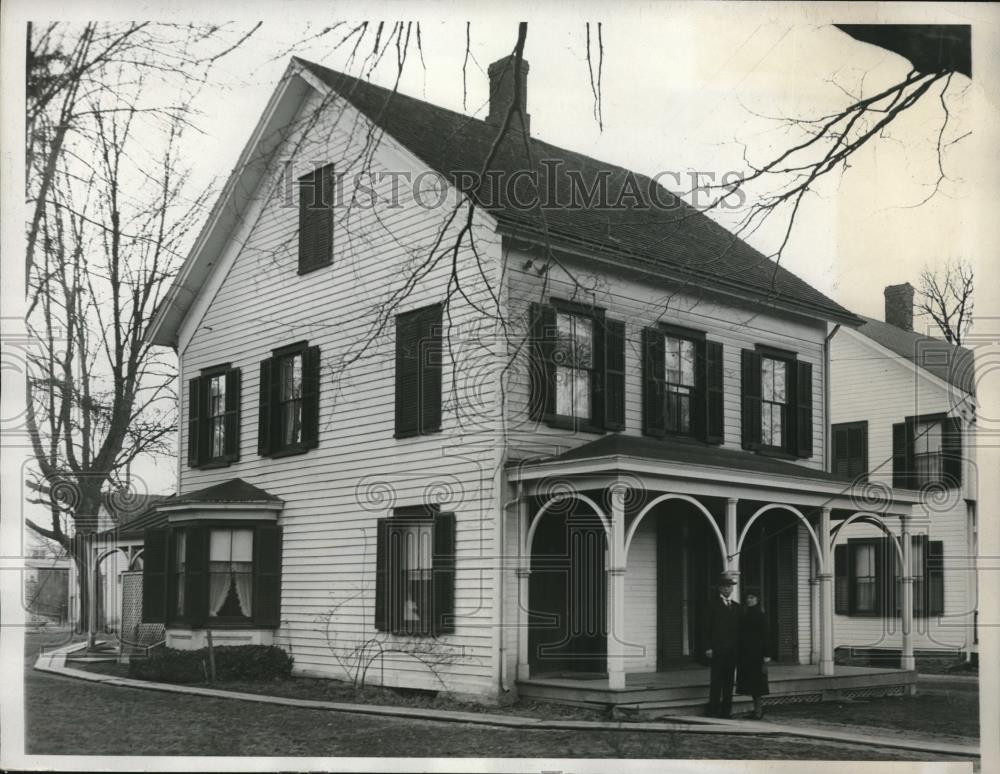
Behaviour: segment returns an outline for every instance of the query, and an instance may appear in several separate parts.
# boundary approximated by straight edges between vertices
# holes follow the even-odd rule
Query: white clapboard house
[[[168,646],[200,648],[211,630],[215,643],[275,643],[293,654],[296,673],[497,699],[508,693],[567,696],[585,689],[610,702],[656,686],[703,694],[707,671],[699,665],[702,606],[722,569],[739,574],[741,587],[760,587],[773,630],[776,690],[803,692],[810,679],[913,682],[903,673],[843,673],[834,664],[833,526],[861,513],[895,523],[910,516],[918,493],[893,488],[876,505],[860,504],[850,482],[828,471],[828,330],[864,322],[645,177],[532,137],[527,119],[528,65],[507,57],[490,66],[490,114],[480,120],[293,58],[152,326],[148,340],[177,350],[182,383],[179,494],[145,517],[144,616],[165,625]],[[523,107],[500,142],[496,140],[514,102]]]
[[[906,283],[885,288],[885,322],[868,318],[859,328],[844,328],[833,338],[831,360],[831,405],[833,470],[851,477],[877,501],[890,486],[919,490],[921,500],[913,507],[907,528],[912,540],[911,571],[914,604],[913,647],[926,656],[971,655],[978,651],[976,636],[976,500],[974,355],[972,351],[914,331],[914,287]],[[835,544],[835,644],[891,661],[899,655],[902,645],[900,549],[892,536],[903,535],[899,520],[890,520],[891,535],[860,520],[841,529]]]

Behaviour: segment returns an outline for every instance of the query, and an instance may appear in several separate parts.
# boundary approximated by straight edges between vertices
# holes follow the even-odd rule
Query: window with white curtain
[[[210,533],[209,552],[209,616],[219,618],[250,618],[253,608],[253,529],[212,529]]]

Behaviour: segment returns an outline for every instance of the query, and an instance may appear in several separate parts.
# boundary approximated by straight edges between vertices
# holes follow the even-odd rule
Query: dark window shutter
[[[592,331],[592,362],[590,374],[590,394],[589,421],[592,426],[603,429],[605,421],[606,331],[604,312],[595,310],[591,323]]]
[[[417,318],[411,314],[397,315],[396,324],[396,363],[395,386],[395,436],[400,437],[412,436],[419,432],[419,384],[420,380],[419,357],[420,326]]]
[[[848,459],[849,457],[848,475],[853,478],[867,479],[868,469],[868,441],[867,434],[868,430],[867,421],[848,429],[847,445]]]
[[[643,410],[643,434],[662,437],[665,433],[665,358],[663,333],[658,328],[648,327],[642,330],[642,388]]]
[[[704,374],[705,406],[705,440],[709,443],[721,445],[724,441],[724,383],[723,346],[721,342],[705,341]]]
[[[455,585],[455,513],[443,512],[434,515],[434,545],[432,565],[433,569],[433,605],[432,634],[436,635],[455,632],[454,611]]]
[[[209,580],[208,576],[209,564],[209,529],[202,527],[192,527],[186,529],[185,596],[185,618],[193,625],[197,626],[203,624],[208,614]]]
[[[260,362],[259,410],[258,421],[258,455],[269,455],[273,450],[273,441],[276,434],[274,426],[274,391],[276,379],[274,358],[270,358]]]
[[[428,433],[440,430],[442,414],[442,342],[443,308],[438,304],[423,311],[420,315],[420,338],[418,352],[419,382],[419,433]]]
[[[254,579],[253,616],[255,624],[263,626],[278,626],[280,622],[282,538],[282,527],[275,525],[259,525],[254,531]]]
[[[241,373],[239,369],[231,369],[225,373],[225,404],[224,455],[228,461],[238,461],[240,452],[240,413],[241,391]]]
[[[302,446],[307,449],[318,446],[319,422],[320,364],[320,350],[318,346],[310,346],[303,351],[302,369]]]
[[[942,541],[927,541],[927,548],[925,574],[925,583],[927,591],[927,614],[931,616],[939,616],[944,614],[944,554]]]
[[[166,623],[167,599],[167,578],[169,529],[145,529],[144,534],[142,604],[142,622],[147,623]]]
[[[305,273],[329,264],[332,260],[333,242],[333,211],[334,177],[332,164],[313,171],[299,179],[299,273]]]
[[[959,487],[962,482],[962,433],[960,417],[948,417],[942,421],[942,463],[943,483],[949,487]]]
[[[742,448],[747,449],[755,449],[760,446],[762,437],[761,425],[762,419],[761,366],[761,355],[757,351],[745,349],[741,351],[741,404]]]
[[[849,442],[849,429],[845,426],[840,426],[834,425],[832,428],[831,439],[832,451],[832,472],[838,476],[849,477],[850,473]]]
[[[604,319],[604,340],[604,429],[614,431],[625,430],[625,323],[617,320]]]
[[[848,561],[848,545],[836,545],[834,549],[834,559],[835,599],[834,606],[836,614],[845,615],[849,614],[850,583]]]
[[[812,363],[796,361],[795,415],[795,455],[801,458],[811,457],[813,452],[813,413],[812,384]]]
[[[894,424],[892,430],[892,444],[893,486],[903,488],[913,488],[913,427],[910,422]]]
[[[556,404],[555,367],[553,361],[556,315],[554,307],[538,303],[531,303],[531,320],[530,383],[529,415],[532,419],[538,421],[555,414]]]
[[[196,467],[201,463],[202,431],[202,380],[199,376],[189,380],[188,401],[188,413],[189,417],[188,428],[188,463],[190,467]]]
[[[388,608],[389,586],[389,519],[378,519],[377,523],[376,556],[374,625],[376,630],[385,631],[389,630],[389,612]]]

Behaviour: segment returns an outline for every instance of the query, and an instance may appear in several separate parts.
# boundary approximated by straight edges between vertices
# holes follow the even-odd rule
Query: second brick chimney
[[[908,283],[888,286],[884,289],[885,307],[885,322],[906,331],[913,331],[914,287]]]
[[[515,96],[515,56],[509,55],[498,60],[489,65],[488,70],[490,92],[489,111],[486,122],[501,127]],[[528,61],[521,59],[518,80],[518,105],[523,116],[525,129],[530,131],[530,117],[526,110],[527,98],[527,77],[529,69]],[[510,129],[521,130],[521,123],[515,114]]]

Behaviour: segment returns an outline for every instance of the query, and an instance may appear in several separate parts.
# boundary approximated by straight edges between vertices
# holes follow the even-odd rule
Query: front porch
[[[593,694],[595,703],[616,705],[684,701],[708,695],[708,675],[701,621],[720,571],[755,589],[771,628],[772,703],[782,696],[820,697],[862,688],[904,692],[914,683],[910,518],[917,493],[886,488],[873,489],[791,462],[735,450],[617,435],[608,436],[559,456],[511,467],[507,475],[517,488],[519,545],[516,573],[518,580],[517,679],[524,695],[572,701]],[[868,524],[889,537],[898,561],[901,590],[902,670],[834,667],[834,543],[839,530],[851,523]],[[890,515],[902,525],[898,536],[888,525]]]
[[[541,675],[517,682],[520,697],[569,705],[652,713],[659,715],[701,713],[706,706],[709,687],[709,668],[695,665],[690,667],[667,671],[626,673],[624,688],[611,689],[607,676],[591,675],[585,679],[570,675]],[[815,666],[795,664],[771,664],[769,671],[770,694],[762,698],[764,704],[815,702],[845,697],[863,697],[913,694],[916,689],[917,673],[913,670],[843,666],[838,665],[834,675],[818,675]],[[738,714],[743,704],[750,706],[750,697],[734,695],[734,709]]]

